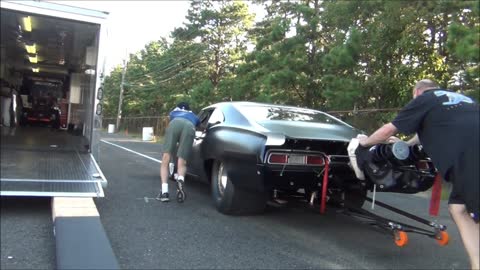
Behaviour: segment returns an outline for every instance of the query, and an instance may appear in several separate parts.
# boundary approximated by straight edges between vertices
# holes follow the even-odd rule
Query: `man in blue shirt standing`
[[[183,198],[185,195],[183,189],[187,167],[187,161],[191,151],[195,134],[196,127],[201,123],[198,118],[190,109],[189,104],[185,102],[180,102],[177,107],[169,113],[170,121],[165,133],[163,149],[163,154],[160,172],[162,185],[161,190],[156,199],[165,202],[169,202],[168,184],[169,164],[172,156],[176,155],[178,159],[177,164],[177,171],[178,175],[177,182],[177,187]]]

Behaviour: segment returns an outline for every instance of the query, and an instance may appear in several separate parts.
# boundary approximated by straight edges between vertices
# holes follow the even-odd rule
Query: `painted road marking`
[[[156,162],[158,163],[162,163],[162,161],[151,157],[138,152],[132,150],[122,146],[106,141],[102,139],[101,141],[103,142],[111,145],[122,149],[127,151],[138,155],[146,158]]]
[[[156,198],[148,197],[145,197],[141,198],[135,198],[138,200],[143,200],[146,202],[144,203],[149,203],[150,200],[155,201],[157,201]]]
[[[122,146],[112,143],[102,139],[101,141],[124,150],[138,155],[149,159],[158,163],[162,163],[162,161],[151,157],[138,152],[132,150]],[[150,200],[157,200],[154,198],[144,197],[142,198],[138,198],[136,199],[144,200],[147,204],[149,201]]]

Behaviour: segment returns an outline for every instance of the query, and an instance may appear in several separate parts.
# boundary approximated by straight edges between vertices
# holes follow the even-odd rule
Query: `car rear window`
[[[331,116],[327,114],[322,112],[309,109],[302,108],[282,107],[272,106],[250,105],[238,105],[238,110],[249,119],[258,122],[269,120],[293,121],[312,122],[316,123],[339,124],[344,124],[344,123]]]

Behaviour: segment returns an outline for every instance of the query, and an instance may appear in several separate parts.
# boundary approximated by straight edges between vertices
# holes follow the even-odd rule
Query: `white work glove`
[[[358,134],[360,135],[357,135],[357,138],[353,138],[350,142],[347,148],[348,156],[349,156],[350,164],[351,167],[354,171],[357,178],[361,180],[365,180],[365,176],[363,172],[359,167],[357,161],[355,151],[360,145],[359,144],[359,139],[362,138],[367,138],[368,136],[362,134]]]

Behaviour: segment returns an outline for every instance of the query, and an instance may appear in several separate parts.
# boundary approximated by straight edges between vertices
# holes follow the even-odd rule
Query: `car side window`
[[[212,114],[213,110],[214,109],[209,109],[201,111],[199,115],[198,115],[200,122],[200,124],[198,130],[204,131],[205,130],[209,119],[211,114]]]
[[[224,122],[225,118],[221,109],[217,108],[216,108],[211,115],[208,121],[209,124],[212,125],[219,124]]]
[[[212,110],[203,110],[203,112],[202,110],[198,116],[199,119],[201,123],[207,122],[209,117],[212,112]]]

